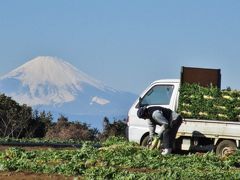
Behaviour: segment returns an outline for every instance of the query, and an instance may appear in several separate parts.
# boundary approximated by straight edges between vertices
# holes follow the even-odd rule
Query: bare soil
[[[51,174],[52,175],[46,174],[42,174],[26,172],[0,172],[0,179],[7,180],[80,180],[83,178],[79,177],[70,177],[61,175],[57,175]]]
[[[73,149],[71,150],[76,149],[78,148],[73,147],[56,148],[52,147],[44,146],[22,146],[24,147],[19,146],[15,146],[16,147],[19,147],[23,149],[31,151],[32,150],[40,150],[55,149],[61,150],[63,149],[67,150],[68,149]],[[0,151],[3,151],[11,147],[15,147],[14,146],[10,146],[0,145]]]

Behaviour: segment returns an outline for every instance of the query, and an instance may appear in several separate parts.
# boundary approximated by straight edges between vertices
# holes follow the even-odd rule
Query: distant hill
[[[137,96],[134,94],[117,90],[107,86],[79,70],[67,62],[54,57],[45,56],[41,56],[33,59],[5,75],[0,78],[0,92],[9,96],[21,104],[26,104],[33,107],[34,109],[51,111],[56,118],[61,114],[67,116],[71,120],[77,120],[85,122],[91,125],[91,127],[96,127],[100,129],[103,117],[106,116],[110,118],[122,118],[127,117],[127,112]]]

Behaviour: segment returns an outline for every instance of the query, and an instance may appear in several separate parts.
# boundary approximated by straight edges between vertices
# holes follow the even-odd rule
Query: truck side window
[[[169,105],[170,103],[171,98],[174,86],[172,85],[158,85],[153,87],[146,93],[146,94],[143,98],[141,103],[145,105]]]

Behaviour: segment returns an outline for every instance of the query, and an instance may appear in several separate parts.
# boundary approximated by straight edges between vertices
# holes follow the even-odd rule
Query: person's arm
[[[168,125],[164,124],[165,125],[160,126],[160,130],[158,134],[159,139],[160,138],[163,132],[167,129]]]
[[[149,139],[152,140],[155,133],[156,125],[152,120],[148,119],[147,120],[149,131]]]

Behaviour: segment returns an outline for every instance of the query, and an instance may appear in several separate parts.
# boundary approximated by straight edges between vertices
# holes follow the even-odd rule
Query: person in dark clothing
[[[162,137],[163,145],[163,150],[162,154],[164,155],[169,154],[172,152],[173,146],[177,132],[182,122],[182,117],[174,111],[170,109],[159,106],[155,107],[148,107],[148,109],[145,105],[144,107],[140,107],[137,113],[137,114],[139,118],[147,119],[148,123],[150,140],[151,142],[155,133],[156,125],[160,125],[161,126],[159,134],[158,133],[159,138]]]

